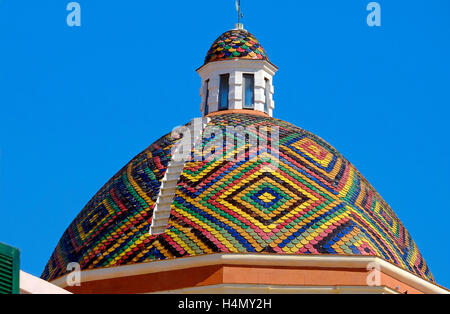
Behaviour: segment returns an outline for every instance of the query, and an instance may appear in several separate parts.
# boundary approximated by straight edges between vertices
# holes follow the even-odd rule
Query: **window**
[[[224,75],[220,75],[220,79],[219,96],[219,110],[227,110],[228,108],[229,85],[229,79],[230,75],[228,74],[222,74]]]
[[[209,106],[208,102],[209,96],[209,81],[208,79],[205,83],[205,90],[204,95],[205,93],[205,99],[204,114],[205,116],[209,114]]]
[[[267,113],[269,112],[269,108],[270,94],[270,87],[271,89],[270,80],[266,78],[265,79],[265,97],[264,112]]]
[[[244,74],[243,77],[243,108],[246,109],[254,109],[254,75],[252,74]]]
[[[19,294],[20,288],[19,289],[20,259],[20,254],[19,250],[6,245],[0,243],[0,295],[5,294]]]

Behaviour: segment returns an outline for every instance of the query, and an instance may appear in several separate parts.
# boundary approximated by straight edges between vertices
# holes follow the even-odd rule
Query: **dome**
[[[230,30],[221,35],[213,44],[206,55],[205,64],[210,62],[234,59],[264,60],[269,61],[267,54],[256,38],[249,32],[243,29],[233,29],[235,30]]]
[[[279,165],[275,169],[269,160],[265,161],[249,154],[242,161],[210,160],[194,160],[185,162],[177,184],[166,229],[162,233],[150,235],[149,231],[161,184],[172,158],[172,149],[179,140],[169,135],[164,136],[134,158],[97,193],[66,230],[44,270],[42,278],[49,280],[64,276],[67,263],[78,262],[83,270],[218,253],[247,253],[301,255],[364,255],[377,256],[429,281],[435,280],[410,235],[392,210],[375,190],[343,156],[321,138],[289,123],[266,116],[225,111],[209,118],[208,125],[227,130],[231,127],[265,127],[279,130]],[[237,142],[236,147],[225,146],[224,154],[247,150],[245,143]],[[207,139],[194,144],[193,150],[201,150]],[[260,141],[259,134],[250,134]],[[274,171],[266,171],[263,167],[269,167]]]

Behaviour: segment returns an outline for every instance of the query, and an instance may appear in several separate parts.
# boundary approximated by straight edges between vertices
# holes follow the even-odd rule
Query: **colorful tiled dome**
[[[42,278],[49,280],[65,275],[67,263],[78,262],[84,270],[222,252],[246,252],[266,254],[305,254],[370,255],[377,256],[430,281],[435,281],[413,240],[395,214],[375,190],[343,156],[322,139],[289,123],[268,117],[238,113],[225,113],[211,118],[208,126],[217,126],[229,133],[229,126],[258,127],[265,126],[270,130],[279,129],[279,166],[274,168],[272,162],[247,153],[248,157],[241,161],[212,160],[208,161],[187,161],[177,184],[176,194],[172,203],[169,223],[164,233],[153,235],[148,234],[161,183],[171,158],[171,149],[177,141],[167,134],[136,157],[113,177],[94,197],[74,220],[62,237],[42,274]],[[224,153],[247,152],[248,146],[238,141],[236,147],[226,146]],[[194,151],[200,150],[210,138],[195,144]],[[261,139],[259,134],[253,133],[254,138]]]
[[[260,60],[268,60],[268,57],[265,51],[256,38],[248,31],[241,29],[235,29],[226,32],[219,37],[213,44],[207,54],[205,60],[205,64],[210,62],[217,61],[228,60],[237,58],[241,59]]]

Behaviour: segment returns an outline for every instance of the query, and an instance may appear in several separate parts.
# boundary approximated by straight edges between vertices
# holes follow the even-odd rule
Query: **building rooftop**
[[[158,199],[165,198],[160,188],[172,161],[172,149],[181,139],[166,135],[151,145],[122,168],[92,199],[75,219],[61,238],[42,275],[44,279],[51,280],[66,274],[66,264],[77,261],[83,270],[218,253],[248,253],[300,255],[358,255],[377,256],[433,283],[433,276],[408,232],[390,207],[356,169],[339,152],[319,137],[289,123],[266,116],[224,111],[209,118],[206,127],[214,127],[224,131],[224,135],[233,138],[236,126],[248,130],[249,137],[263,143],[268,138],[256,130],[263,128],[279,132],[279,149],[276,157],[273,149],[253,151],[245,140],[236,139],[235,145],[227,145],[218,153],[223,156],[244,155],[237,162],[205,157],[198,160],[188,160],[182,166],[174,188],[165,230],[156,234],[149,233]],[[191,153],[201,152],[210,145],[211,137],[195,141]]]

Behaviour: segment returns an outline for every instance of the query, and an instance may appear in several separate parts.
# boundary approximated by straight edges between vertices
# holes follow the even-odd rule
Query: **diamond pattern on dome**
[[[67,263],[78,262],[83,270],[222,252],[255,252],[275,254],[314,254],[371,255],[380,257],[427,280],[434,281],[432,274],[411,237],[393,211],[374,189],[344,157],[322,139],[302,129],[285,122],[268,117],[243,114],[222,114],[211,118],[209,125],[226,129],[227,126],[252,126],[254,131],[259,126],[279,129],[279,162],[276,168],[270,159],[260,159],[254,154],[247,154],[245,160],[235,161],[207,159],[194,160],[186,163],[178,183],[168,228],[163,234],[150,236],[149,232],[155,200],[169,160],[174,140],[168,136],[164,137],[135,158],[110,180],[88,204],[65,232],[42,274],[42,278],[49,280],[65,275]],[[223,155],[228,156],[248,149],[244,140],[223,148]],[[199,141],[192,151],[201,152],[205,144]],[[253,133],[251,137],[262,140],[259,133]]]
[[[207,54],[204,64],[215,61],[228,60],[237,58],[241,59],[258,60],[268,60],[267,54],[256,38],[252,34],[245,30],[230,30],[221,35],[213,44]]]
[[[243,179],[240,184],[234,188],[232,188],[225,192],[224,205],[230,207],[236,207],[266,226],[275,223],[280,222],[285,215],[290,213],[307,200],[307,199],[295,186],[288,183],[270,173],[262,173],[260,174],[250,174],[248,179]]]

